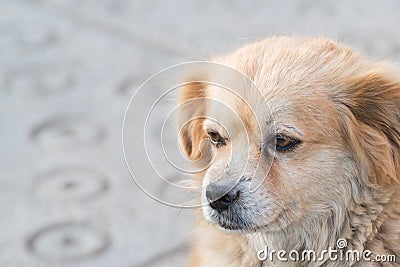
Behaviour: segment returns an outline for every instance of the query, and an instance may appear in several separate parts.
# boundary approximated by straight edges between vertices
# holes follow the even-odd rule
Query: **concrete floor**
[[[0,128],[1,138],[0,169],[0,267],[39,266],[63,267],[114,266],[118,267],[185,266],[193,211],[163,205],[144,194],[133,181],[125,165],[121,144],[122,123],[124,112],[133,93],[150,75],[171,65],[188,61],[206,59],[257,39],[272,35],[299,35],[326,36],[346,43],[370,57],[400,62],[400,1],[310,1],[183,1],[63,0],[1,0],[0,5],[0,85],[1,113]],[[131,169],[147,172],[146,165],[134,164],[145,157],[139,148],[143,141],[134,132],[143,132],[143,125],[132,119],[128,123]],[[163,89],[157,88],[144,94],[135,108],[148,108]],[[158,192],[158,196],[174,195],[164,188],[162,182],[151,174],[147,185]],[[157,133],[151,133],[148,140],[150,149],[158,144]],[[166,171],[167,175],[176,176],[180,173]],[[159,109],[167,111],[171,108],[166,105]]]

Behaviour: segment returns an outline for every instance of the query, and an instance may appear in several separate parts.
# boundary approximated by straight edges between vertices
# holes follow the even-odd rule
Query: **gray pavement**
[[[138,267],[157,266],[186,266],[193,211],[165,206],[145,195],[132,180],[125,166],[121,145],[121,128],[124,111],[135,89],[152,74],[168,66],[186,61],[207,59],[246,43],[272,35],[300,35],[325,36],[345,42],[371,58],[388,59],[400,63],[400,1],[310,1],[181,1],[65,0],[0,0],[0,7],[0,115],[1,150],[0,157],[0,267],[39,266],[83,267],[94,266]],[[163,194],[168,195],[159,180],[149,175],[149,181]],[[141,103],[146,107],[162,89],[156,88]],[[142,127],[133,121],[128,123],[131,133],[142,131]],[[150,147],[157,144],[157,134],[149,136]],[[143,142],[133,135],[130,146]],[[146,172],[145,166],[132,166]]]

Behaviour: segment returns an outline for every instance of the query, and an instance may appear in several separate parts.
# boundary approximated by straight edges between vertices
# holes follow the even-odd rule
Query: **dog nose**
[[[209,184],[206,188],[206,197],[209,202],[210,206],[215,210],[219,212],[221,212],[228,209],[229,206],[238,198],[240,191],[240,190],[235,187],[232,190],[232,184],[228,183],[230,184],[212,183],[214,184]]]

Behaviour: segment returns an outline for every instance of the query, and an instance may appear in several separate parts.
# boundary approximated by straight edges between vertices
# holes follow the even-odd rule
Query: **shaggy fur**
[[[194,163],[209,162],[210,166],[198,175],[204,186],[221,179],[234,180],[231,185],[241,188],[240,201],[222,215],[210,208],[203,194],[204,207],[198,214],[190,266],[319,266],[381,266],[376,262],[343,262],[337,261],[311,262],[260,262],[257,258],[257,251],[267,246],[269,250],[314,250],[317,254],[330,247],[335,249],[338,238],[345,238],[349,244],[345,249],[371,250],[373,255],[397,255],[397,262],[384,265],[399,265],[400,257],[400,86],[399,73],[394,68],[382,63],[375,63],[363,59],[343,45],[324,39],[270,38],[244,47],[227,56],[215,59],[219,63],[243,73],[260,91],[253,91],[246,83],[235,78],[224,77],[240,97],[225,89],[199,81],[210,77],[200,77],[183,89],[179,101],[184,105],[180,113],[180,125],[184,125],[180,131],[181,148]],[[284,152],[276,151],[267,144],[281,133],[302,141],[291,150]],[[217,132],[227,141],[224,146],[214,147],[205,142],[209,128]],[[251,179],[262,178],[263,182],[257,190],[252,192],[248,189]],[[226,111],[221,107],[221,103],[230,108]],[[184,104],[194,100],[189,106]]]

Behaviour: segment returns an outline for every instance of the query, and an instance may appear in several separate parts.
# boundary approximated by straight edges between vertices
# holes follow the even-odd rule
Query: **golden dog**
[[[268,39],[247,45],[231,54],[214,60],[245,75],[258,90],[237,78],[223,77],[234,89],[228,90],[222,86],[201,81],[201,75],[183,88],[180,94],[181,109],[179,117],[182,127],[179,132],[181,148],[188,158],[196,163],[207,161],[209,167],[198,174],[204,187],[201,197],[205,205],[198,214],[190,266],[349,266],[380,266],[381,262],[363,259],[356,261],[322,259],[318,261],[261,259],[258,252],[266,247],[270,250],[299,251],[312,250],[318,255],[329,249],[337,249],[337,239],[343,239],[348,243],[343,250],[371,251],[370,258],[382,255],[400,256],[400,75],[395,68],[383,63],[376,63],[363,59],[343,45],[324,39],[280,37]],[[255,191],[250,188],[253,180],[262,181]],[[397,260],[386,265],[399,265]],[[192,100],[198,100],[187,105]]]

